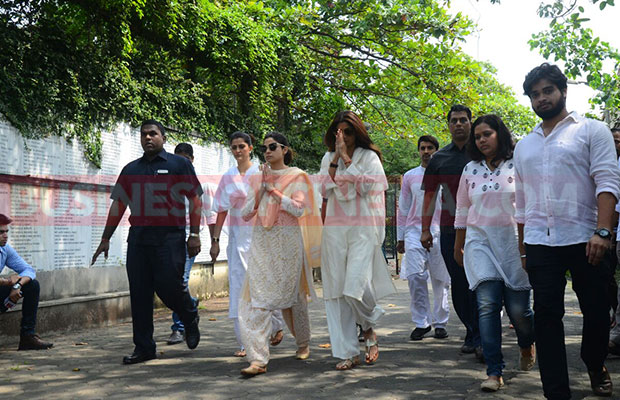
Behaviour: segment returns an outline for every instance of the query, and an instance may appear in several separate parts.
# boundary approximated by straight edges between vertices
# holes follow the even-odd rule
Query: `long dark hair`
[[[499,116],[492,114],[486,114],[476,119],[472,125],[469,140],[467,144],[467,150],[471,159],[475,161],[480,161],[486,158],[478,148],[475,142],[475,128],[482,123],[486,123],[492,129],[497,132],[498,144],[496,154],[491,163],[495,167],[503,160],[507,160],[512,158],[515,145],[510,131]]]
[[[350,126],[355,136],[355,146],[371,150],[375,152],[382,162],[382,155],[381,150],[371,141],[364,123],[353,111],[341,111],[336,114],[324,137],[324,142],[330,152],[334,152],[336,139],[335,136],[338,124],[344,122]]]
[[[287,147],[288,151],[284,155],[284,164],[288,165],[293,159],[294,152],[290,146],[288,139],[282,134],[278,132],[274,131],[269,133],[265,136],[263,140],[266,140],[267,138],[271,138],[277,142]]]

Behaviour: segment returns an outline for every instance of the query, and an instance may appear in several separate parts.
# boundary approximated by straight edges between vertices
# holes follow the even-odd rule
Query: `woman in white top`
[[[394,289],[381,248],[385,234],[385,213],[384,192],[388,187],[381,161],[381,152],[372,142],[361,119],[352,111],[344,111],[337,114],[328,129],[324,140],[329,150],[323,158],[320,173],[323,198],[328,199],[323,233],[321,261],[323,288],[332,352],[333,356],[342,359],[335,367],[340,370],[350,369],[359,364],[359,344],[355,323],[361,324],[366,342],[366,364],[374,363],[379,355],[375,327],[384,310],[377,304],[376,299],[392,293]]]
[[[478,303],[480,331],[484,358],[487,365],[487,379],[480,384],[483,391],[496,391],[503,385],[502,372],[505,366],[501,350],[501,312],[503,303],[515,329],[521,350],[520,367],[523,371],[531,369],[535,361],[534,344],[533,313],[530,307],[530,285],[518,248],[518,234],[515,219],[515,193],[513,153],[514,145],[510,132],[501,119],[495,115],[485,115],[478,118],[472,125],[468,148],[472,161],[465,166],[459,183],[455,224],[456,236],[454,251],[455,260],[464,267],[471,291],[475,291]]]
[[[262,177],[256,176],[251,179],[252,187],[242,212],[245,217],[255,217],[248,260],[248,268],[242,288],[239,304],[239,322],[242,339],[250,365],[240,372],[245,375],[254,375],[266,372],[266,367],[269,360],[269,336],[271,329],[271,316],[274,310],[282,310],[285,321],[297,344],[296,358],[302,360],[309,358],[310,327],[307,306],[307,297],[314,297],[311,268],[319,265],[321,220],[311,181],[306,173],[288,165],[293,156],[287,140],[282,134],[274,132],[265,136],[263,149],[267,163],[262,167]]]
[[[258,165],[251,160],[252,138],[247,133],[239,131],[232,134],[230,138],[230,149],[237,162],[236,166],[230,168],[222,177],[218,185],[215,196],[214,207],[218,213],[212,236],[212,242],[210,252],[213,262],[217,260],[220,251],[219,244],[220,235],[225,221],[228,215],[228,244],[227,249],[229,288],[229,318],[233,319],[235,335],[240,348],[233,354],[238,357],[244,357],[246,353],[243,347],[239,329],[238,314],[239,295],[247,268],[247,260],[250,247],[253,220],[245,221],[241,215],[241,209],[245,203],[249,186],[248,179],[253,175],[260,173]],[[273,328],[271,345],[278,345],[282,339],[284,322],[279,311],[273,314],[272,328]]]

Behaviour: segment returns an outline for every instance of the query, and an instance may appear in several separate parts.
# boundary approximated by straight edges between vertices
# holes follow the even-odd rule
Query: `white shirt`
[[[406,172],[403,176],[402,186],[399,198],[397,222],[397,241],[405,240],[405,232],[414,232],[419,239],[421,232],[421,221],[424,196],[424,190],[420,189],[426,168],[419,166]],[[432,219],[431,230],[435,237],[439,232],[439,221],[441,210],[441,203],[440,201],[441,195],[438,195],[436,203],[435,212]],[[417,243],[410,243],[410,245],[417,247],[422,247],[421,243],[417,239]]]
[[[620,171],[617,162],[613,137],[608,127],[602,122],[582,117],[574,112],[557,124],[545,138],[541,122],[524,138],[517,145],[515,151],[516,210],[515,221],[524,224],[524,242],[531,245],[564,246],[588,242],[597,226],[597,196],[603,192],[609,192],[618,199],[620,195]]]

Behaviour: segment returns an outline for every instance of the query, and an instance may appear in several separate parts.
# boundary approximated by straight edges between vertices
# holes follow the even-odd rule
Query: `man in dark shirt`
[[[131,211],[126,264],[129,282],[133,329],[134,352],[123,358],[123,364],[135,364],[156,358],[153,336],[153,293],[157,294],[164,304],[178,314],[185,326],[186,342],[190,349],[196,348],[200,339],[197,310],[183,279],[186,256],[185,239],[185,196],[190,202],[190,232],[187,242],[187,255],[194,258],[200,251],[199,227],[201,212],[201,186],[190,161],[183,157],[167,153],[163,147],[166,139],[164,127],[156,120],[144,121],[140,129],[142,147],[145,155],[124,167],[111,194],[113,200],[101,241],[92,259],[92,264],[103,251],[107,258],[110,240],[128,205]]]
[[[440,241],[441,251],[451,279],[451,289],[453,306],[459,318],[467,330],[465,341],[461,348],[462,353],[476,353],[477,358],[482,359],[482,352],[478,324],[478,315],[475,294],[470,290],[464,269],[455,262],[453,254],[455,235],[454,224],[458,186],[461,174],[464,167],[470,160],[465,148],[469,137],[471,126],[471,111],[467,107],[460,105],[453,105],[447,116],[452,142],[434,154],[429,163],[424,176],[422,185],[425,192],[423,207],[422,230],[420,240],[423,246],[428,249],[432,246],[433,239],[430,229],[431,221],[435,208],[435,197],[440,187],[442,196],[441,231]]]

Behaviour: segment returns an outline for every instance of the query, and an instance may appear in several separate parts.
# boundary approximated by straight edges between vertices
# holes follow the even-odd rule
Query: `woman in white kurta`
[[[239,295],[247,268],[247,254],[250,248],[253,220],[246,221],[242,218],[241,210],[246,200],[250,177],[259,173],[258,164],[252,162],[250,156],[253,148],[251,137],[246,133],[238,131],[232,134],[230,138],[230,149],[237,162],[236,166],[230,168],[222,177],[217,188],[214,207],[218,214],[212,234],[212,243],[210,253],[213,261],[217,260],[220,251],[219,246],[219,241],[223,225],[228,215],[228,243],[227,250],[229,289],[229,318],[233,320],[235,334],[239,348],[233,355],[240,357],[246,356],[239,331],[238,312]],[[272,344],[277,345],[282,338],[282,330],[284,323],[280,311],[273,313],[272,330]]]
[[[340,370],[350,369],[359,363],[359,346],[355,323],[361,325],[366,342],[366,362],[372,364],[378,359],[379,353],[376,334],[374,329],[384,310],[376,303],[377,299],[395,292],[381,249],[385,234],[385,213],[384,192],[387,188],[387,182],[381,162],[381,152],[372,142],[361,119],[351,111],[343,111],[336,115],[325,136],[325,142],[329,150],[323,158],[320,172],[323,198],[328,198],[322,244],[321,263],[324,295],[332,352],[333,356],[342,359],[335,367]]]
[[[535,361],[534,346],[533,312],[530,307],[530,284],[519,253],[517,226],[515,219],[515,192],[513,154],[514,145],[510,132],[500,118],[494,115],[484,115],[476,120],[472,126],[468,148],[472,161],[465,166],[459,184],[455,225],[457,230],[454,252],[455,261],[464,267],[471,291],[475,291],[478,303],[480,332],[484,357],[487,367],[487,379],[480,384],[483,391],[497,391],[503,384],[502,373],[505,366],[501,349],[501,311],[503,303],[515,329],[521,353],[520,367],[524,370],[531,369]]]
[[[310,179],[302,170],[286,166],[293,157],[287,140],[283,135],[274,132],[267,135],[264,141],[265,158],[268,164],[264,164],[259,187],[254,184],[242,213],[249,218],[256,215],[248,261],[248,268],[242,289],[239,305],[239,319],[241,335],[250,366],[240,372],[245,375],[254,375],[266,372],[266,367],[269,360],[269,335],[271,331],[271,315],[274,310],[281,310],[285,320],[297,344],[296,358],[303,360],[309,357],[310,327],[307,306],[307,296],[314,296],[310,268],[319,264],[321,222]]]

